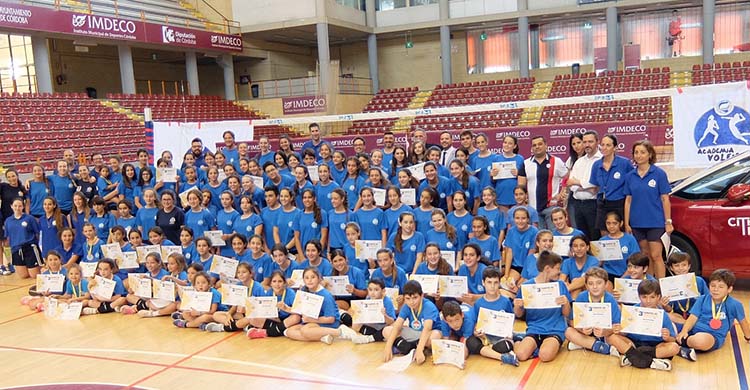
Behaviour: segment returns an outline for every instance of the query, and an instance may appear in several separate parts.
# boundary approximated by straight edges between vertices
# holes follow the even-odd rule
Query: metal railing
[[[189,85],[187,80],[162,80],[140,79],[136,79],[136,93],[152,95],[189,95]]]
[[[317,76],[309,76],[307,77],[256,81],[249,83],[235,83],[235,89],[236,95],[238,100],[245,100],[255,98],[272,98],[285,97],[318,95],[320,90],[319,85],[319,80]],[[371,79],[358,77],[339,77],[338,82],[338,89],[336,92],[343,94],[360,94],[369,95],[373,94]]]

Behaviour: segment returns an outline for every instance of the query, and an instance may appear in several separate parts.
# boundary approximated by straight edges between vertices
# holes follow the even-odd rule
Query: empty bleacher
[[[461,130],[470,130],[474,131],[505,127],[517,126],[523,109],[508,110],[477,112],[469,114],[459,114],[437,115],[417,117],[411,125],[412,130],[419,128],[428,131]]]
[[[442,84],[437,85],[430,98],[425,104],[424,108],[456,106],[495,103],[527,100],[534,86],[535,80],[532,76],[531,78],[521,78],[501,80],[494,80],[477,82]]]
[[[595,95],[601,94],[661,89],[670,87],[670,71],[669,67],[658,68],[633,69],[601,72],[598,76],[595,72],[573,75],[556,75],[549,97],[552,98]]]
[[[741,81],[750,80],[750,61],[738,62],[740,61],[731,62],[726,62],[713,64],[694,65],[692,68],[692,84],[697,85],[716,84]]]
[[[0,137],[4,146],[4,152],[0,157],[0,162],[6,166],[14,166],[21,172],[29,172],[32,164],[39,162],[48,170],[53,169],[65,149],[72,148],[77,152],[89,156],[97,151],[108,155],[118,153],[128,160],[134,158],[136,149],[145,147],[144,129],[142,125],[88,97],[81,93],[38,94],[34,93],[14,94],[2,93],[0,97]]]
[[[418,87],[408,87],[406,88],[381,89],[370,101],[363,110],[363,112],[394,111],[406,109],[409,103],[415,96],[418,91]]]
[[[590,103],[585,103],[551,106],[545,106],[540,121],[541,125],[581,123],[638,121],[656,125],[667,125],[670,116],[669,97],[665,97],[636,99]]]

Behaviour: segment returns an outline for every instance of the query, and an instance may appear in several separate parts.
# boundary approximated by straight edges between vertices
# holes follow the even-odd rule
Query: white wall
[[[232,12],[235,20],[239,21],[241,26],[246,26],[279,22],[310,18],[316,17],[316,4],[315,0],[238,0],[232,2]]]
[[[332,0],[326,0],[326,17],[332,18],[364,26],[366,23],[366,15],[365,11],[361,11],[354,8],[341,5]]]
[[[377,11],[376,16],[377,27],[384,27],[435,21],[439,20],[439,4],[429,4],[429,5],[410,7],[400,8],[384,11]]]
[[[454,0],[449,3],[450,7],[450,18],[456,18],[478,16],[490,14],[505,13],[517,11],[517,2],[513,1],[497,0]]]
[[[528,9],[533,10],[549,8],[566,7],[573,6],[577,6],[577,0],[528,0]],[[616,6],[616,2],[612,2],[612,6]]]

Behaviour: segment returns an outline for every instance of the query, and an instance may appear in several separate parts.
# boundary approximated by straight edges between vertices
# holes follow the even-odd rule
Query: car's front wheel
[[[671,245],[677,248],[678,250],[687,254],[690,256],[691,272],[693,272],[697,275],[701,275],[702,265],[699,253],[691,241],[678,233],[673,233],[671,236]]]

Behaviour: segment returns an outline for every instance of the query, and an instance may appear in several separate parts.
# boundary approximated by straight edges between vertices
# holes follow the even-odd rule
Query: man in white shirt
[[[598,148],[598,135],[595,131],[589,130],[584,133],[582,138],[585,154],[578,159],[573,166],[567,181],[567,187],[572,191],[568,201],[574,205],[574,215],[569,216],[575,221],[575,226],[585,234],[592,240],[598,240],[600,237],[599,229],[596,228],[596,215],[598,187],[594,186],[590,181],[592,169],[594,162],[601,159],[602,155]]]
[[[440,139],[439,137],[441,151],[440,164],[448,169],[449,164],[455,157],[455,153],[457,149],[453,145],[453,140],[452,136],[450,132],[445,131],[440,134]]]

